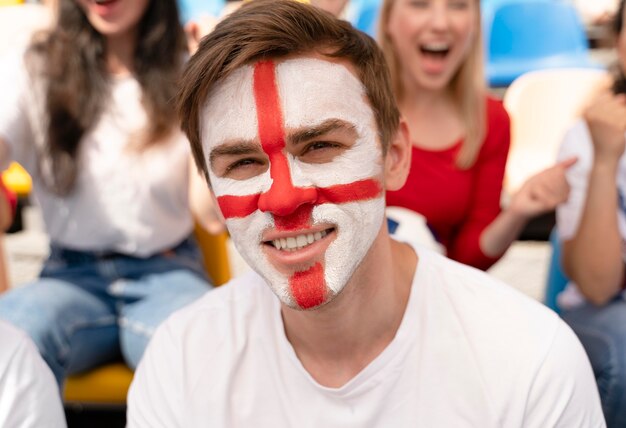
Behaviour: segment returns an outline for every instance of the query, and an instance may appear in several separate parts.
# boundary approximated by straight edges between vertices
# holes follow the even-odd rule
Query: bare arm
[[[576,158],[569,158],[529,178],[514,195],[510,203],[482,233],[480,239],[481,250],[487,255],[494,257],[501,254],[517,239],[527,222],[535,216],[554,210],[557,205],[567,200],[569,189],[565,176],[565,171],[576,162]]]
[[[198,223],[211,234],[219,234],[225,230],[225,223],[214,197],[205,180],[195,167],[193,159],[190,160],[189,195],[189,201],[191,212]]]
[[[624,278],[624,264],[622,259],[621,238],[618,227],[617,208],[617,194],[616,176],[620,158],[624,152],[626,125],[626,98],[605,92],[586,110],[584,117],[591,135],[594,151],[594,157],[589,177],[587,192],[578,229],[574,237],[563,244],[563,265],[566,273],[577,285],[582,294],[591,302],[599,305],[605,303],[619,292]]]
[[[12,209],[8,200],[5,196],[4,192],[1,192],[0,197],[0,231],[5,232],[10,227],[12,220]],[[0,294],[9,289],[8,273],[7,268],[6,257],[4,249],[4,241],[3,237],[0,237]],[[0,137],[0,160],[6,159],[8,155],[7,143]]]

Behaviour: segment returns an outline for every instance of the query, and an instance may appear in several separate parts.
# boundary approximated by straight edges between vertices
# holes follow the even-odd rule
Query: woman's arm
[[[489,99],[488,104],[488,133],[474,165],[470,171],[472,183],[470,202],[463,222],[458,225],[456,233],[452,236],[447,247],[447,253],[449,257],[460,262],[485,270],[498,260],[500,253],[493,256],[486,254],[481,247],[480,238],[486,228],[496,219],[500,212],[500,203],[503,179],[510,143],[510,120],[501,103]]]
[[[599,305],[605,303],[618,293],[622,286],[624,275],[624,265],[622,257],[622,240],[618,226],[618,192],[616,178],[620,159],[624,152],[626,125],[626,98],[622,95],[615,96],[608,92],[603,92],[585,113],[584,118],[588,126],[593,145],[593,160],[588,180],[587,191],[578,228],[572,239],[563,242],[563,266],[566,273],[577,285],[582,294],[591,302]]]
[[[3,233],[9,228],[12,222],[14,209],[11,205],[8,194],[0,177],[0,232]],[[2,236],[0,236],[0,294],[9,289],[8,271],[4,246],[4,240]],[[0,136],[0,159],[6,159],[6,144]]]
[[[480,239],[480,247],[485,254],[492,257],[496,257],[504,253],[512,243],[517,239],[527,222],[534,217],[553,210],[561,203],[567,200],[569,189],[565,175],[567,169],[577,162],[577,158],[569,158],[531,177],[522,186],[513,196],[511,202],[482,233]]]

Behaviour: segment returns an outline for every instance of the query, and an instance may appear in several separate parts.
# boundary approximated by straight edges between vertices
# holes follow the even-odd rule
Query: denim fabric
[[[28,333],[37,345],[60,385],[66,375],[89,369],[122,356],[130,367],[136,367],[154,330],[169,314],[195,300],[211,288],[204,273],[199,250],[193,240],[187,239],[176,248],[145,259],[113,253],[97,253],[66,250],[53,245],[50,254],[37,281],[14,289],[0,296],[0,317]]]
[[[584,347],[592,365],[598,386],[604,413],[608,428],[617,427],[626,427],[626,301],[620,296],[605,306],[599,307],[587,303],[580,307],[563,311],[562,317],[572,328],[577,335]]]

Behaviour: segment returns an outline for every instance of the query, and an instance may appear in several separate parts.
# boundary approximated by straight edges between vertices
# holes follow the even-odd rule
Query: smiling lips
[[[301,234],[300,235],[283,238],[279,238],[268,241],[278,250],[282,250],[290,252],[296,251],[306,247],[318,241],[327,236],[332,229],[328,229],[320,232]]]

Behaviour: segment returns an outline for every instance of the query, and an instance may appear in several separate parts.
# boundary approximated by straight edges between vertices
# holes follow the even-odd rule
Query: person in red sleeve
[[[445,247],[448,258],[485,270],[500,258],[531,218],[551,210],[567,199],[568,189],[564,174],[576,159],[568,159],[530,178],[512,198],[506,209],[501,212],[500,205],[502,184],[510,140],[509,118],[501,102],[488,96],[482,68],[482,44],[479,19],[479,0],[459,0],[452,3],[438,0],[411,1],[407,0],[386,0],[382,6],[380,40],[390,67],[394,90],[402,114],[408,122],[413,146],[411,171],[405,186],[397,192],[388,192],[387,205],[405,207],[423,215],[438,241]]]

